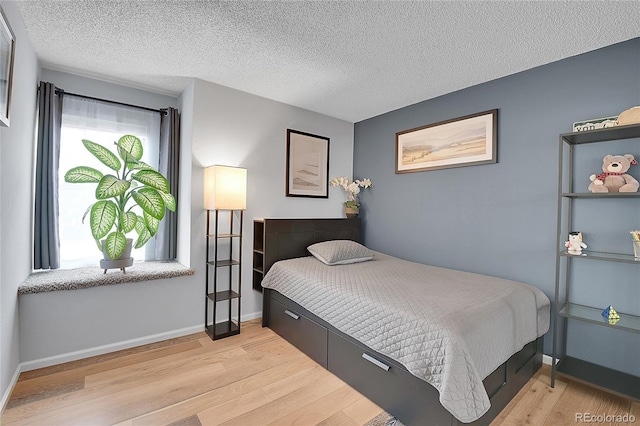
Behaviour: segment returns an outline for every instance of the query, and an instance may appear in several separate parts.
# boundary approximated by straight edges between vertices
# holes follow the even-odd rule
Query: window
[[[82,223],[84,212],[95,200],[94,191],[97,184],[69,184],[64,181],[64,176],[67,171],[75,166],[86,165],[105,172],[105,166],[84,148],[82,140],[87,139],[112,149],[115,141],[125,134],[132,134],[141,139],[144,147],[144,156],[141,160],[157,168],[160,124],[160,113],[72,96],[65,96],[63,103],[62,126],[60,141],[59,190],[60,267],[65,269],[97,264],[102,255],[98,249],[89,229],[88,218]],[[132,256],[137,260],[155,260],[155,239],[152,238],[145,246],[132,252]]]

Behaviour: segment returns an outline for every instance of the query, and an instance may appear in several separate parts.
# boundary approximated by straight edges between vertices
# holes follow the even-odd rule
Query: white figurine
[[[568,249],[568,253],[578,255],[582,254],[582,249],[588,247],[582,240],[582,236],[581,232],[569,232],[569,241],[565,242],[565,245]]]

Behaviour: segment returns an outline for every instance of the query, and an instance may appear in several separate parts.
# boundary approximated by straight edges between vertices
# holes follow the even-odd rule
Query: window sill
[[[155,261],[151,262],[136,262],[123,273],[118,269],[107,270],[105,275],[104,270],[96,266],[92,266],[74,269],[37,271],[31,274],[18,288],[18,295],[57,291],[81,289],[102,286],[171,278],[182,276],[194,275],[195,271],[175,261]]]

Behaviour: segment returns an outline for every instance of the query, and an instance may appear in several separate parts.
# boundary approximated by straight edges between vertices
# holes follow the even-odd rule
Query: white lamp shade
[[[205,209],[212,210],[246,210],[246,192],[247,170],[243,168],[227,166],[216,165],[205,168],[204,203]]]

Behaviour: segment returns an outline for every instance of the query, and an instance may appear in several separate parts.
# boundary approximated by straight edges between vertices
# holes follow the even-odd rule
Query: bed
[[[541,337],[549,327],[549,301],[539,289],[521,283],[409,262],[367,249],[356,243],[360,238],[360,221],[354,220],[273,219],[278,221],[273,233],[265,238],[279,242],[271,247],[270,254],[279,261],[270,266],[262,282],[264,289],[263,323],[406,424],[488,424],[506,405],[541,365]],[[316,243],[315,257],[310,256],[307,247]],[[342,229],[339,240],[335,238],[336,226]]]

